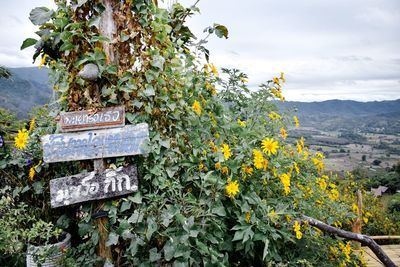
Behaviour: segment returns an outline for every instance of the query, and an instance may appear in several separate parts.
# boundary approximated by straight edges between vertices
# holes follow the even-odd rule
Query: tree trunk
[[[103,42],[103,49],[106,55],[106,60],[107,64],[114,63],[116,62],[115,53],[113,46],[111,43],[116,33],[116,29],[115,22],[113,17],[114,9],[119,1],[111,0],[103,0],[103,4],[105,8],[101,16],[99,30],[100,30],[100,34],[106,37],[110,40],[110,43],[106,42]],[[102,217],[95,220],[95,223],[99,232],[99,241],[97,249],[97,254],[105,260],[105,266],[113,266],[112,252],[110,247],[106,246],[106,242],[108,239],[108,231],[107,226],[109,221],[107,217]],[[94,160],[94,170],[99,172],[105,170],[105,163],[104,159]],[[104,201],[96,201],[96,212],[101,211],[104,205]]]

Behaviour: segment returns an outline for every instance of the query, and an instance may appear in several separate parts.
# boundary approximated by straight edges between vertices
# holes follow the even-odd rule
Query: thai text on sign
[[[117,107],[107,108],[99,110],[95,112],[86,111],[64,112],[60,113],[60,124],[61,130],[65,132],[74,131],[115,127],[121,127],[125,125],[125,111],[123,106],[119,106]]]
[[[149,139],[148,125],[145,123],[134,125],[127,125],[121,128],[97,130],[92,130],[74,133],[53,134],[42,137],[43,153],[43,158],[44,162],[54,162],[69,161],[89,159],[97,159],[101,158],[125,156],[132,155],[143,154],[143,145]]]
[[[107,169],[103,172],[99,173],[95,171],[83,174],[83,173],[70,176],[50,180],[50,187],[51,205],[53,208],[93,200],[102,199],[129,194],[138,190],[138,178],[136,166],[131,165],[127,167],[120,167],[116,169]]]

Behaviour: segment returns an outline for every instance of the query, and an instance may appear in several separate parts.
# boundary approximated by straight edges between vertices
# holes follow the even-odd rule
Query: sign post
[[[87,111],[71,112],[65,112],[61,114],[60,127],[63,133],[47,135],[42,137],[43,155],[43,161],[48,163],[80,160],[93,159],[94,172],[80,173],[75,175],[53,179],[50,182],[51,207],[55,208],[88,201],[96,201],[94,213],[101,211],[104,205],[104,199],[129,194],[138,190],[138,179],[137,168],[133,165],[111,169],[106,169],[104,158],[136,155],[144,153],[142,146],[149,138],[148,125],[144,123],[133,125],[125,125],[125,116],[124,107],[102,109],[96,113],[91,113]],[[95,223],[99,231],[98,255],[105,259],[107,266],[112,266],[112,253],[110,248],[105,245],[108,238],[107,226],[108,222],[108,217],[100,217],[95,219]]]

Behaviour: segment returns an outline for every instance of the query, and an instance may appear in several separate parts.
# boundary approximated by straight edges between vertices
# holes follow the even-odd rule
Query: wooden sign
[[[116,169],[107,169],[101,173],[93,172],[54,179],[50,180],[51,205],[53,208],[88,201],[109,198],[129,194],[138,190],[138,178],[136,166],[132,165],[127,167],[120,167]]]
[[[106,108],[95,112],[84,111],[68,112],[62,112],[60,115],[60,127],[63,132],[78,131],[92,129],[108,128],[117,127],[121,127],[125,125],[125,110],[123,106],[119,106],[117,107]]]
[[[101,158],[125,156],[132,155],[143,154],[142,146],[149,136],[148,127],[149,126],[145,123],[134,125],[127,125],[121,128],[85,131],[76,133],[70,133],[47,135],[42,137],[43,155],[44,162],[54,162],[69,161],[89,159],[97,159]]]

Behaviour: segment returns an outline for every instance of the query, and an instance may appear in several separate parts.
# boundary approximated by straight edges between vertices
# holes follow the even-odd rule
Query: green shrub
[[[151,266],[244,266],[277,265],[286,266],[337,265],[359,266],[360,262],[347,243],[300,222],[300,215],[305,214],[349,230],[354,213],[332,179],[324,174],[323,153],[311,154],[300,137],[295,146],[286,143],[288,125],[298,127],[298,118],[279,113],[272,100],[283,100],[282,87],[285,81],[284,74],[267,81],[256,91],[249,89],[246,75],[237,69],[222,69],[221,77],[215,66],[209,63],[209,53],[202,42],[194,43],[194,36],[184,24],[187,17],[198,11],[196,6],[187,8],[175,3],[170,10],[160,8],[152,1],[118,1],[117,28],[121,30],[114,46],[118,61],[112,61],[101,46],[108,40],[98,34],[98,20],[105,7],[90,0],[72,6],[65,1],[57,1],[57,10],[52,12],[42,8],[34,11],[42,15],[31,18],[33,23],[41,27],[39,47],[34,57],[42,56],[42,64],[50,66],[62,111],[69,111],[119,105],[125,105],[127,123],[134,124],[144,122],[149,123],[150,139],[145,148],[146,155],[107,160],[107,164],[117,165],[138,164],[140,180],[139,192],[122,198],[106,201],[103,208],[108,214],[109,222],[105,226],[110,233],[106,245],[111,247],[116,265]],[[69,208],[68,225],[78,225],[78,246],[70,251],[66,263],[79,265],[86,256],[90,259],[85,265],[94,265],[97,260],[95,249],[99,241],[99,231],[92,216],[96,211],[91,202]],[[47,189],[49,178],[76,171],[74,164],[42,164],[35,182],[41,182],[41,190]],[[37,138],[46,132],[56,132],[55,128],[37,127],[36,131],[29,131],[29,144],[21,151],[32,153],[40,161],[40,146]],[[88,62],[98,64],[100,72],[97,82],[83,80],[76,74]],[[228,32],[224,26],[215,24],[205,31],[227,38]],[[28,170],[19,164],[17,174],[27,179]],[[91,167],[83,162],[80,169]],[[49,201],[46,195],[39,204]]]

